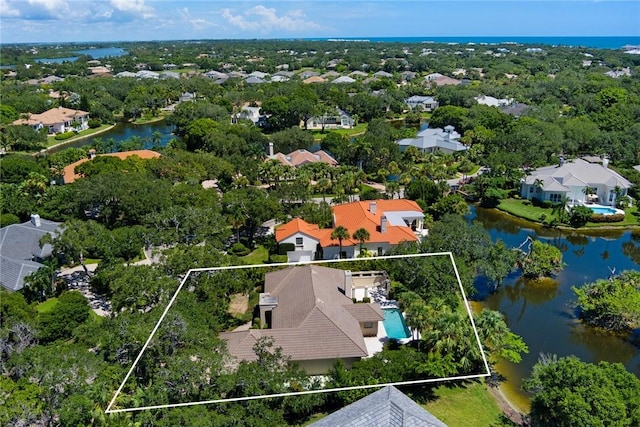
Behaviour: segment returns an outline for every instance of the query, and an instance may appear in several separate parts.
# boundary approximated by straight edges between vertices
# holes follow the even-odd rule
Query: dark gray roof
[[[446,425],[393,386],[387,386],[343,408],[312,424],[313,427],[386,427],[391,426],[420,427],[446,427]]]
[[[40,219],[40,226],[36,227],[31,221],[21,224],[13,224],[0,229],[0,260],[1,264],[0,273],[0,284],[4,287],[11,290],[20,290],[23,286],[24,277],[42,266],[38,261],[50,257],[52,253],[52,245],[46,244],[41,248],[39,244],[40,239],[46,234],[57,234],[61,223]]]

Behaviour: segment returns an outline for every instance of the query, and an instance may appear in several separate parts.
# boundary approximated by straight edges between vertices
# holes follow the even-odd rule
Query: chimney
[[[31,214],[31,223],[36,227],[40,227],[41,225],[41,220],[39,214]]]
[[[272,142],[269,142],[269,157],[272,158],[274,157],[274,146]]]
[[[381,218],[381,223],[380,227],[381,233],[385,233],[387,229],[387,218],[384,214]]]
[[[605,156],[602,161],[602,164],[604,168],[608,168],[609,162],[609,158]]]
[[[371,201],[369,204],[369,211],[374,215],[376,215],[377,205],[377,204],[375,201]]]
[[[562,167],[565,163],[565,158],[562,156],[560,156],[559,159],[559,167]]]
[[[344,287],[344,292],[347,297],[352,298],[353,298],[352,293],[352,289],[353,283],[352,278],[352,274],[351,270],[345,270],[344,273],[344,280],[345,278]]]

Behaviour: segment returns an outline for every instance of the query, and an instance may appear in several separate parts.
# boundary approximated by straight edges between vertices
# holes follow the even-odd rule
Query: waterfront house
[[[26,118],[17,119],[11,124],[18,125],[24,125],[29,126],[38,131],[44,128],[50,134],[62,133],[73,130],[79,131],[88,129],[89,113],[84,111],[62,107],[61,106],[46,111],[40,114],[28,114]]]
[[[33,214],[30,221],[20,224],[14,224],[0,228],[0,285],[11,291],[18,291],[24,287],[24,280],[28,275],[37,271],[43,266],[42,262],[51,257],[53,248],[50,244],[40,245],[40,239],[47,234],[55,237],[60,231],[60,223],[43,219],[37,214]]]
[[[327,374],[336,359],[342,359],[348,368],[356,361],[369,355],[364,337],[375,337],[378,332],[378,323],[384,319],[378,303],[354,303],[348,292],[352,284],[351,271],[312,265],[292,267],[268,273],[265,277],[264,290],[259,299],[259,315],[263,329],[253,329],[223,333],[219,336],[226,342],[228,351],[235,361],[257,361],[253,347],[261,337],[272,337],[275,347],[280,347],[282,352],[309,374]]]
[[[318,259],[354,258],[360,256],[362,251],[368,254],[383,255],[391,248],[402,242],[418,241],[428,232],[423,228],[424,214],[416,202],[404,199],[359,201],[338,205],[332,207],[334,223],[332,228],[322,229],[299,218],[294,219],[275,229],[276,240],[279,244],[288,243],[294,245],[294,250],[287,253],[289,262],[301,262]],[[342,253],[340,254],[340,241],[331,238],[332,231],[339,226],[346,228],[350,237],[342,240]],[[354,232],[362,228],[368,231],[370,238],[361,243],[352,237]]]
[[[627,179],[608,167],[609,160],[606,158],[602,160],[602,164],[589,162],[583,159],[577,159],[565,162],[562,158],[558,165],[542,167],[529,172],[521,184],[521,197],[528,199],[536,198],[542,201],[560,202],[564,197],[568,199],[570,205],[593,203],[615,207],[617,195],[625,196],[631,184]]]
[[[401,151],[405,151],[409,146],[413,146],[423,153],[431,153],[440,152],[448,154],[466,150],[469,148],[459,141],[460,134],[455,131],[454,127],[449,125],[443,129],[439,128],[428,128],[423,130],[418,133],[416,138],[407,138],[396,141]]]

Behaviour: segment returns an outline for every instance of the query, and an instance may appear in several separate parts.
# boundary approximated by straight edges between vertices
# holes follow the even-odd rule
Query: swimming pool
[[[594,206],[586,206],[590,208],[595,214],[606,215],[610,215],[617,214],[619,210],[612,208],[608,207]]]
[[[407,326],[400,310],[396,309],[382,309],[384,318],[383,324],[389,338],[398,339],[403,339],[411,337],[411,333]]]

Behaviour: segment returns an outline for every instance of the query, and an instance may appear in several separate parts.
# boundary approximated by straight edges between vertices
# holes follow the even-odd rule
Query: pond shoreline
[[[44,149],[31,154],[34,156],[36,156],[42,153],[47,153],[51,150],[61,147],[68,144],[82,140],[88,138],[94,137],[101,134],[106,132],[114,128],[117,125],[115,124],[109,126],[94,133],[89,134],[75,137],[62,141]]]

